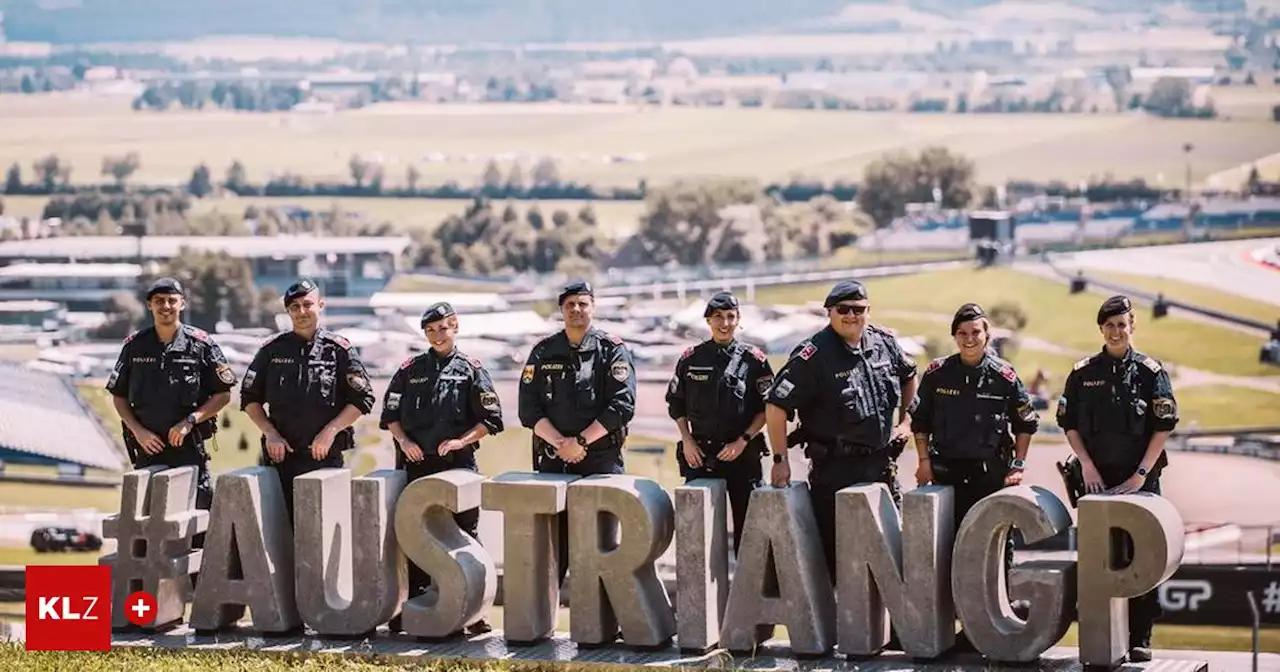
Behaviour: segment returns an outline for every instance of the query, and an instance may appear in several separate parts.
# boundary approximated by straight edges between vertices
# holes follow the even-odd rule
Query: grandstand
[[[127,467],[126,457],[89,407],[83,402],[70,379],[59,375],[32,370],[13,362],[0,362],[0,463],[56,467],[62,473],[83,473],[86,468],[119,472]]]

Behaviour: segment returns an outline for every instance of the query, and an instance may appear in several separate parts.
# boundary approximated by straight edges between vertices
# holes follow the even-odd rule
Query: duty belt
[[[813,460],[819,460],[830,457],[864,457],[883,452],[883,449],[845,439],[833,438],[807,438],[806,454]]]

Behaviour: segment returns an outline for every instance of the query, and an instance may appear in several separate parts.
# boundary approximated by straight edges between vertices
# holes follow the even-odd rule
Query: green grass
[[[1201,285],[1158,277],[1112,272],[1089,271],[1087,275],[1091,278],[1116,283],[1142,291],[1153,293],[1163,292],[1165,298],[1205,306],[1233,315],[1252,319],[1274,325],[1280,318],[1280,305],[1253,300],[1238,295],[1212,289]]]
[[[119,488],[95,487],[83,487],[63,485],[32,483],[19,483],[0,481],[0,505],[41,509],[63,509],[90,508],[106,513],[113,513],[119,510]]]
[[[1027,333],[1080,352],[1096,352],[1101,346],[1101,338],[1095,323],[1096,310],[1107,294],[1091,292],[1071,295],[1065,285],[1007,269],[959,269],[918,275],[869,280],[867,284],[873,303],[887,311],[909,310],[949,315],[964,303],[974,300],[990,310],[997,302],[1010,301],[1020,305],[1028,317]],[[1274,369],[1258,363],[1258,353],[1263,339],[1176,316],[1153,321],[1145,311],[1139,315],[1135,346],[1163,361],[1226,374],[1250,376],[1275,375]],[[800,304],[818,301],[831,289],[829,283],[761,288],[756,291],[756,301],[761,304]],[[873,308],[872,321],[879,321]],[[1054,372],[1063,377],[1066,371]],[[938,332],[946,335],[945,327]]]
[[[1280,426],[1280,394],[1244,388],[1216,385],[1201,385],[1175,390],[1181,417],[1179,427],[1183,429],[1190,428],[1194,422],[1199,428],[1217,428],[1251,426]]]
[[[142,164],[134,178],[139,183],[185,183],[197,163],[206,162],[219,182],[234,159],[242,161],[252,182],[262,182],[271,173],[292,172],[313,180],[350,181],[348,161],[352,155],[383,158],[388,186],[403,184],[409,163],[419,167],[422,185],[452,180],[465,185],[477,184],[488,157],[524,151],[561,156],[559,172],[562,179],[602,185],[668,182],[676,178],[731,175],[786,181],[797,175],[826,180],[860,178],[865,167],[888,151],[940,144],[974,159],[979,181],[998,184],[1010,179],[1075,181],[1106,176],[1181,182],[1184,168],[1183,142],[1196,145],[1191,177],[1196,181],[1280,151],[1280,139],[1272,122],[1157,119],[1130,115],[939,115],[762,109],[665,108],[622,106],[388,103],[331,115],[247,114],[225,111],[134,113],[128,101],[52,94],[0,98],[0,146],[6,148],[4,162],[17,161],[30,179],[32,162],[53,152],[73,164],[72,181],[99,181],[102,158],[137,151]],[[435,151],[457,158],[447,163],[427,163],[423,157]],[[643,161],[607,162],[604,157],[642,154]],[[522,171],[528,181],[533,161],[526,161]]]
[[[1154,649],[1225,651],[1247,652],[1252,650],[1251,629],[1244,627],[1167,625],[1156,625],[1152,633],[1152,645]],[[1280,650],[1280,628],[1266,627],[1259,631],[1259,652],[1272,652]],[[1078,647],[1078,624],[1073,624],[1059,646]]]

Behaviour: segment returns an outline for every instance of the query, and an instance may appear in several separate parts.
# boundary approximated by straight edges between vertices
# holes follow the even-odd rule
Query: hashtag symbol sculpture
[[[203,551],[191,549],[192,538],[208,529],[208,512],[195,509],[197,468],[191,466],[171,468],[157,466],[127,472],[123,477],[120,512],[103,520],[103,537],[117,540],[117,551],[101,558],[98,564],[112,566],[112,628],[129,628],[125,598],[139,590],[150,592],[156,599],[155,619],[149,627],[153,629],[180,622],[193,593],[191,574],[199,572]]]
[[[1261,604],[1265,613],[1270,614],[1275,613],[1280,615],[1280,581],[1272,581],[1264,590],[1264,594]]]

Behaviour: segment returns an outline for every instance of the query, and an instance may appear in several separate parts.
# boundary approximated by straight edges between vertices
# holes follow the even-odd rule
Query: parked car
[[[68,527],[50,527],[37,528],[33,531],[30,542],[33,549],[38,553],[51,552],[80,551],[97,551],[101,549],[103,543],[101,538],[95,534]]]

